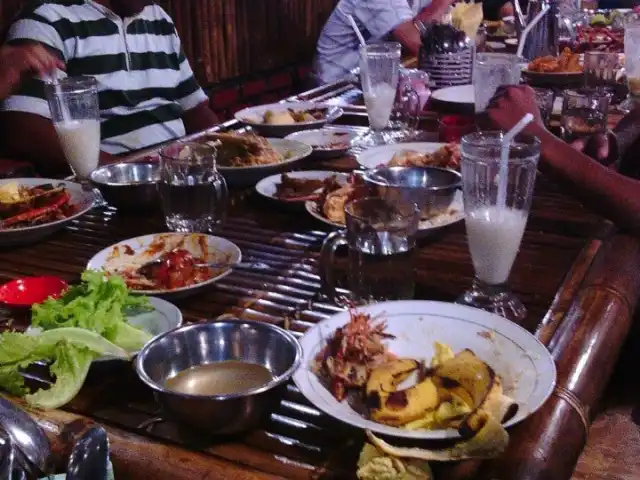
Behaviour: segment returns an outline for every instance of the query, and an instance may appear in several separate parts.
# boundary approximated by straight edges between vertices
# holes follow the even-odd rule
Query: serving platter
[[[411,142],[409,143],[402,143],[380,146],[366,149],[359,153],[356,158],[357,162],[363,167],[367,169],[371,169],[376,168],[380,165],[387,165],[396,153],[405,150],[415,151],[421,153],[433,153],[446,145],[445,143],[431,142]]]
[[[281,181],[281,174],[276,174],[265,178],[256,184],[255,189],[258,194],[265,198],[281,204],[302,206],[305,203],[304,200],[282,200],[276,196],[277,186]],[[311,171],[306,171],[288,172],[287,175],[296,179],[305,179],[324,180],[332,176],[336,176],[337,180],[343,183],[347,183],[348,175],[339,172],[327,171]]]
[[[284,159],[280,162],[264,165],[258,165],[239,167],[232,167],[218,166],[218,171],[222,174],[229,185],[238,186],[244,186],[253,185],[258,181],[267,176],[275,173],[289,170],[293,168],[300,162],[309,156],[313,150],[309,145],[298,141],[278,138],[266,138],[270,144]]]
[[[15,183],[29,187],[33,187],[48,184],[64,186],[71,198],[70,203],[77,207],[77,212],[66,218],[43,224],[27,227],[11,229],[0,229],[0,247],[17,246],[36,242],[50,235],[64,227],[74,220],[88,212],[94,205],[96,201],[96,197],[93,192],[84,190],[80,184],[69,181],[39,178],[14,178],[0,180],[0,187],[8,184]]]
[[[522,75],[525,81],[530,85],[535,86],[564,87],[581,86],[584,80],[584,72],[536,72],[526,69],[522,70]]]
[[[449,303],[428,301],[395,301],[374,304],[358,308],[359,312],[366,313],[387,322],[386,332],[396,337],[387,342],[390,351],[400,357],[412,358],[429,362],[434,355],[434,341],[449,345],[456,353],[465,349],[470,349],[497,372],[503,379],[504,392],[517,401],[519,407],[515,416],[505,423],[506,427],[519,423],[540,408],[551,394],[556,384],[556,370],[553,358],[547,349],[531,334],[516,324],[496,315],[474,308]],[[309,329],[300,340],[303,351],[303,358],[301,366],[293,377],[294,382],[304,396],[320,410],[337,419],[358,428],[367,429],[380,434],[413,439],[444,439],[461,437],[456,430],[410,430],[384,425],[367,419],[352,409],[347,400],[339,403],[311,369],[315,358],[335,331],[350,321],[350,313],[346,311],[337,314]]]
[[[267,137],[277,137],[281,138],[293,133],[301,130],[316,129],[321,128],[325,125],[334,121],[343,114],[342,108],[333,105],[311,102],[283,102],[278,103],[256,106],[246,108],[239,111],[234,115],[236,120],[250,127],[258,133]],[[262,123],[263,116],[267,110],[277,113],[289,110],[288,109],[300,111],[305,110],[326,109],[327,113],[324,118],[312,121],[294,123],[294,124],[275,125]]]
[[[306,130],[300,131],[287,135],[285,139],[301,142],[312,147],[314,156],[318,158],[332,158],[344,155],[351,147],[352,143],[359,135],[351,129],[342,129],[334,127],[330,129],[322,129]]]
[[[206,234],[192,233],[162,233],[141,236],[119,242],[102,250],[92,257],[86,266],[86,270],[101,270],[114,273],[126,266],[135,265],[139,267],[159,257],[165,251],[151,252],[147,251],[152,242],[157,241],[173,244],[183,239],[181,247],[187,250],[196,257],[202,258],[210,262],[236,263],[241,261],[242,257],[240,248],[232,242],[223,238]],[[232,269],[230,268],[209,279],[191,286],[183,287],[170,290],[165,289],[149,290],[134,290],[134,293],[165,298],[183,298],[200,292],[231,273]]]
[[[420,221],[418,227],[418,236],[424,236],[442,228],[452,225],[461,221],[465,218],[462,191],[457,191],[453,201],[447,212],[435,216],[425,220]],[[333,221],[327,218],[320,209],[315,201],[306,201],[304,204],[308,213],[316,219],[334,228],[344,229],[345,225]]]

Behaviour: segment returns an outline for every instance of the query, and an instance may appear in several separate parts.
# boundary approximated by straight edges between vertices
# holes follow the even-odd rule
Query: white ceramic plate
[[[418,232],[419,236],[423,236],[441,228],[454,224],[464,219],[464,208],[462,192],[458,190],[450,207],[447,212],[433,217],[427,220],[421,220],[418,227]],[[334,222],[325,217],[318,207],[316,202],[312,201],[305,201],[305,208],[309,214],[318,220],[326,224],[335,228],[344,229],[345,225]]]
[[[387,320],[387,332],[397,337],[388,341],[389,350],[399,356],[430,361],[434,353],[434,342],[438,341],[450,345],[456,353],[468,348],[489,365],[502,377],[506,394],[515,399],[519,405],[517,414],[504,425],[510,426],[520,422],[540,408],[553,391],[556,381],[556,371],[553,358],[546,348],[532,335],[516,324],[496,315],[475,308],[442,302],[418,301],[398,301],[378,303],[357,309]],[[349,313],[345,310],[309,329],[300,340],[303,351],[302,365],[292,378],[305,397],[319,409],[333,417],[358,428],[369,429],[380,434],[417,439],[434,439],[459,438],[457,430],[417,430],[411,431],[384,425],[366,419],[354,411],[347,402],[338,402],[311,370],[312,362],[335,330],[349,322]]]
[[[4,179],[0,180],[0,186],[12,183],[16,183],[30,187],[46,184],[51,184],[55,186],[61,184],[66,188],[71,198],[71,203],[78,207],[78,211],[70,217],[45,224],[23,228],[0,230],[0,246],[4,247],[21,245],[31,243],[45,238],[87,212],[94,206],[95,198],[94,194],[83,190],[81,185],[73,182],[50,179],[34,178],[16,178],[12,179]]]
[[[337,106],[311,102],[285,102],[245,108],[239,111],[235,114],[235,119],[244,124],[252,127],[255,131],[264,136],[281,138],[294,132],[302,130],[321,128],[326,124],[334,121],[343,114],[343,110]],[[318,120],[285,125],[272,125],[261,123],[265,113],[268,109],[274,112],[281,112],[290,109],[299,111],[304,110],[318,109],[319,108],[327,108],[327,114],[325,118]]]
[[[223,238],[204,234],[188,233],[162,233],[142,236],[122,241],[104,249],[91,258],[86,268],[90,270],[100,270],[113,271],[126,264],[136,263],[140,266],[158,257],[162,252],[152,255],[143,255],[148,247],[156,237],[162,236],[169,243],[175,242],[180,239],[186,238],[182,247],[197,257],[203,257],[212,262],[226,262],[233,263],[240,262],[242,257],[239,247],[230,241]],[[171,290],[136,290],[135,293],[153,296],[161,296],[167,298],[181,298],[198,293],[215,282],[230,274],[232,270],[228,269],[217,276],[195,285]],[[134,254],[130,256],[124,253],[125,246],[131,247]],[[205,252],[200,243],[200,237],[205,237],[206,243]]]
[[[402,143],[379,146],[367,149],[358,154],[356,158],[357,162],[363,167],[369,169],[376,168],[380,165],[387,165],[391,160],[396,152],[406,150],[410,150],[422,153],[433,153],[445,145],[445,143],[427,142],[414,142],[412,143]]]
[[[475,96],[473,84],[465,85],[450,87],[446,87],[433,92],[431,98],[439,102],[459,105],[462,104],[466,104],[475,105]]]
[[[300,204],[305,203],[300,201],[287,201],[279,199],[275,195],[277,188],[276,186],[281,183],[281,174],[277,174],[265,178],[256,184],[255,188],[258,194],[271,200],[286,204]],[[286,174],[293,178],[324,180],[336,174],[338,180],[345,184],[349,176],[343,173],[328,171],[299,171],[297,172],[290,172]]]
[[[160,298],[153,297],[149,297],[149,301],[154,308],[154,310],[127,317],[128,322],[133,326],[149,333],[154,337],[167,332],[182,325],[183,321],[183,317],[181,311],[174,305]],[[101,357],[93,361],[101,362],[109,360],[113,360],[108,357]],[[139,352],[129,352],[134,355]]]
[[[267,138],[270,144],[284,158],[281,162],[265,165],[238,167],[227,167],[219,166],[217,170],[222,174],[229,185],[240,186],[252,185],[264,177],[275,173],[289,170],[312,153],[312,149],[310,146],[298,141],[276,138]]]
[[[325,129],[307,130],[296,132],[286,136],[286,140],[294,140],[305,144],[311,146],[316,157],[329,158],[340,156],[345,154],[349,149],[354,139],[358,137],[356,133],[348,129],[341,129],[333,128],[331,129]]]

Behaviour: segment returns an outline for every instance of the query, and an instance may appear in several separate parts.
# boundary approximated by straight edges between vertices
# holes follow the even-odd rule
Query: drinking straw
[[[366,42],[355,21],[355,20],[352,15],[347,15],[348,20],[356,35],[357,36],[361,46],[365,46]]]
[[[526,40],[529,33],[536,25],[542,18],[542,17],[546,15],[550,8],[549,4],[545,4],[540,11],[532,20],[526,27],[523,31],[520,38],[516,55],[520,58],[522,56]]]
[[[515,126],[504,135],[501,147],[501,151],[498,177],[497,206],[503,208],[506,206],[506,197],[508,174],[508,164],[509,150],[511,142],[534,118],[532,114],[528,113],[523,116],[523,117]]]
[[[355,21],[352,15],[347,15],[347,18],[359,41],[361,47],[366,47],[366,42]],[[361,71],[361,78],[365,85],[363,84],[365,91],[371,92],[371,86],[369,82],[369,78],[366,70],[367,66],[366,60],[362,62],[362,66],[365,71]]]

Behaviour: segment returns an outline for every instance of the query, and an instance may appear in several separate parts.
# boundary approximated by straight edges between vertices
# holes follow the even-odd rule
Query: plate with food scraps
[[[266,138],[250,133],[241,134],[233,132],[227,133],[208,133],[202,140],[216,147],[217,153],[217,162],[218,170],[225,178],[228,184],[236,186],[242,186],[253,185],[262,178],[275,173],[290,170],[312,153],[312,148],[304,143],[292,140],[276,138]]]
[[[0,247],[23,245],[38,241],[52,234],[87,212],[94,206],[95,198],[93,192],[83,190],[81,185],[73,182],[50,179],[31,178],[0,179]]]
[[[457,166],[459,159],[459,147],[444,143],[428,142],[411,142],[379,146],[367,149],[358,154],[356,158],[357,162],[363,167],[369,169],[378,168],[381,166],[430,166],[451,167],[457,170]]]
[[[326,182],[334,180],[343,184],[347,182],[348,176],[343,173],[328,171],[300,171],[273,175],[265,178],[256,184],[255,188],[258,194],[269,199],[291,205],[303,205],[306,200],[314,199],[318,196]]]
[[[181,298],[198,293],[212,284],[231,273],[231,268],[214,268],[194,265],[209,262],[230,264],[240,262],[242,257],[239,247],[230,241],[220,237],[197,233],[162,233],[142,236],[123,241],[104,249],[95,255],[87,264],[87,270],[103,270],[107,275],[114,274],[121,276],[129,288],[139,294],[169,298]]]
[[[462,221],[465,217],[464,212],[464,206],[462,192],[457,191],[449,208],[444,212],[431,217],[420,220],[418,226],[418,235],[421,237],[431,234],[438,230]],[[344,201],[342,202],[341,207],[337,205],[341,199],[334,199],[327,195],[324,205],[320,205],[318,200],[309,200],[305,202],[305,208],[309,214],[318,220],[334,228],[343,229],[346,227],[344,214],[337,214],[339,210],[344,211]],[[342,195],[339,191],[337,195]]]
[[[332,129],[320,129],[300,131],[287,135],[286,139],[298,141],[307,144],[313,148],[313,154],[319,158],[332,158],[344,155],[351,147],[352,143],[359,135],[352,130],[331,128]]]
[[[326,124],[333,122],[343,114],[343,110],[338,106],[312,102],[285,102],[245,108],[235,113],[235,119],[248,126],[257,132],[265,136],[282,138],[296,131],[322,128]]]
[[[460,438],[459,426],[469,414],[481,410],[494,417],[506,427],[519,423],[540,408],[552,393],[556,382],[556,370],[553,358],[544,345],[522,327],[501,317],[482,310],[450,303],[427,301],[394,301],[374,304],[339,313],[310,328],[299,341],[303,349],[303,361],[293,380],[303,395],[321,411],[350,425],[385,435],[417,439],[437,439]],[[343,358],[364,358],[364,361],[343,362]],[[341,376],[339,372],[349,372],[349,376]]]

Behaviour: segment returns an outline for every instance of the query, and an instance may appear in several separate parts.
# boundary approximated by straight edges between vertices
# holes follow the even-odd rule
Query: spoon
[[[16,451],[24,456],[26,463],[31,464],[26,467],[33,467],[43,474],[48,472],[48,462],[51,450],[49,442],[44,432],[32,418],[27,413],[20,409],[4,398],[0,396],[0,425],[6,432]]]
[[[275,268],[267,264],[259,262],[204,262],[194,264],[195,267],[204,268],[206,267],[219,269],[226,268],[250,270],[263,270],[270,271]],[[163,264],[165,262],[161,259],[157,259],[146,263],[137,269],[137,272],[145,276],[149,276],[152,269]]]
[[[69,459],[66,480],[107,480],[109,457],[109,447],[107,434],[103,428],[96,426],[84,433],[74,446]]]

